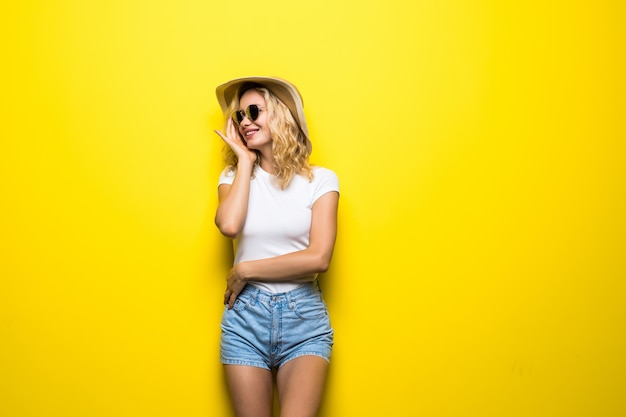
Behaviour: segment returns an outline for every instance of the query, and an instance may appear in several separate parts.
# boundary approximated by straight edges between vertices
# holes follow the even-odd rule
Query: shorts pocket
[[[312,320],[327,317],[328,315],[327,307],[320,294],[313,294],[306,297],[300,298],[290,303],[290,307],[294,312],[297,317],[303,320]]]
[[[242,312],[246,310],[252,303],[254,299],[255,298],[251,297],[247,294],[239,294],[239,295],[235,301],[233,308],[235,311]]]

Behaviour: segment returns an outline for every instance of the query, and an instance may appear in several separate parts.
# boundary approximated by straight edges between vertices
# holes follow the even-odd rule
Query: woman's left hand
[[[227,287],[224,296],[224,304],[228,304],[228,310],[232,309],[237,297],[246,285],[246,281],[242,274],[240,264],[233,266],[226,278],[227,282]]]

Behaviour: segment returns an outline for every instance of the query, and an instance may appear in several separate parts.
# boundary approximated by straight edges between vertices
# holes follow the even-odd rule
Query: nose
[[[250,125],[252,123],[249,119],[245,113],[242,115],[243,117],[239,125],[244,127]]]

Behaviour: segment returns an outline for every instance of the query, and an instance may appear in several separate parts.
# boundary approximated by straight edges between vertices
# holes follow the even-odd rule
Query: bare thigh
[[[312,417],[316,416],[320,407],[324,391],[328,367],[328,362],[321,357],[310,355],[305,355],[286,362],[278,371],[277,376],[277,386],[281,412],[281,416],[296,417]]]
[[[224,365],[225,374],[230,395],[236,415],[238,417],[272,417],[273,393],[273,378],[271,370],[251,366],[235,365]]]

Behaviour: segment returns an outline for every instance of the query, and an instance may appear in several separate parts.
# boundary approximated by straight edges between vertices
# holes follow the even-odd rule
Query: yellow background
[[[230,413],[218,357],[219,323],[225,274],[231,261],[229,246],[213,225],[222,143],[212,131],[222,123],[213,88],[232,77],[247,75],[277,75],[293,81],[302,92],[314,146],[313,162],[335,169],[342,184],[339,236],[331,270],[321,278],[337,336],[323,416],[494,416],[626,416],[626,242],[625,3],[621,1],[286,1],[72,1],[13,1],[1,7],[2,65],[0,171],[0,415],[4,417],[225,416]]]

